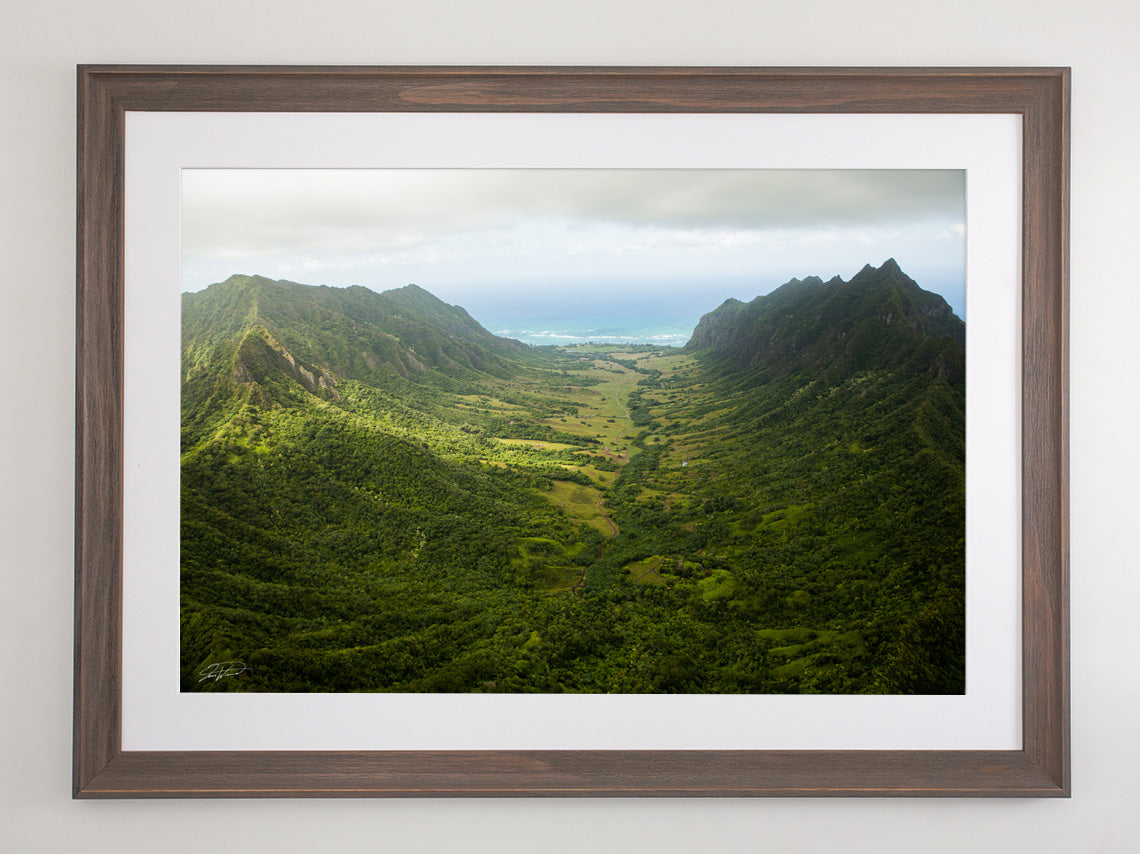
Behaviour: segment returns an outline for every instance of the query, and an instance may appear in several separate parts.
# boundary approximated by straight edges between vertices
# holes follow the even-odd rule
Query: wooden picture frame
[[[149,797],[444,796],[1065,796],[1069,795],[1067,290],[1068,283],[1069,77],[1068,69],[614,68],[214,67],[82,66],[78,69],[76,567],[73,795],[79,798]],[[674,113],[998,113],[1019,115],[1022,122],[1021,462],[1022,746],[1020,750],[779,750],[125,751],[122,746],[122,714],[125,115],[128,111]]]

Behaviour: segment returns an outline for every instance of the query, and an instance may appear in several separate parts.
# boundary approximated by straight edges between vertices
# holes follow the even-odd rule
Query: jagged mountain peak
[[[878,267],[867,264],[847,282],[837,275],[826,282],[818,276],[795,279],[748,303],[726,304],[702,317],[686,347],[691,351],[708,351],[730,370],[758,370],[779,374],[806,368],[832,373],[873,364],[889,365],[909,358],[908,354],[918,346],[945,339],[961,352],[965,342],[965,326],[941,296],[924,290],[902,270],[894,258],[889,258]],[[955,365],[965,360],[953,354]],[[946,370],[959,373],[958,366]]]
[[[891,257],[883,262],[879,267],[875,267],[869,263],[864,266],[855,277],[872,274],[877,272],[882,275],[891,274],[901,274],[902,270],[895,258]]]

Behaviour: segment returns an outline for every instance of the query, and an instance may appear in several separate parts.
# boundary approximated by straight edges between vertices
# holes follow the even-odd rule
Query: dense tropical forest
[[[844,280],[797,279],[746,304],[731,299],[700,318],[685,348],[638,345],[531,346],[494,336],[464,311],[413,285],[382,293],[237,276],[183,298],[182,393],[181,684],[184,691],[767,693],[960,693],[964,690],[965,328],[941,297],[924,291],[891,260]]]

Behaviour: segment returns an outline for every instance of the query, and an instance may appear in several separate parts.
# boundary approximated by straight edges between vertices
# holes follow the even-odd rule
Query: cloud
[[[182,221],[182,286],[193,291],[240,272],[328,285],[364,285],[380,291],[415,281],[448,301],[471,307],[490,294],[518,300],[547,285],[610,293],[621,287],[648,289],[670,280],[750,298],[795,276],[850,277],[863,266],[893,257],[921,283],[937,280],[961,291],[965,256],[965,180],[963,171],[839,170],[236,170],[184,170]]]
[[[667,229],[698,242],[717,238],[700,236],[702,232],[737,235],[736,240],[755,241],[755,232],[882,226],[924,219],[961,221],[964,207],[964,173],[951,170],[278,170],[185,170],[183,177],[183,248],[189,254],[218,258],[304,252],[385,252],[419,248],[462,234],[496,233],[539,220],[557,221],[568,230],[606,226]]]

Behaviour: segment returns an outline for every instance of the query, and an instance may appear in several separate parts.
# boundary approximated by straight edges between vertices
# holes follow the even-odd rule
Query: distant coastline
[[[584,329],[551,323],[546,326],[532,326],[528,328],[492,328],[492,332],[496,335],[536,346],[551,345],[567,345],[587,343],[612,344],[650,344],[661,346],[681,347],[690,339],[693,328],[657,327],[621,329],[612,327],[603,329],[591,328]]]

